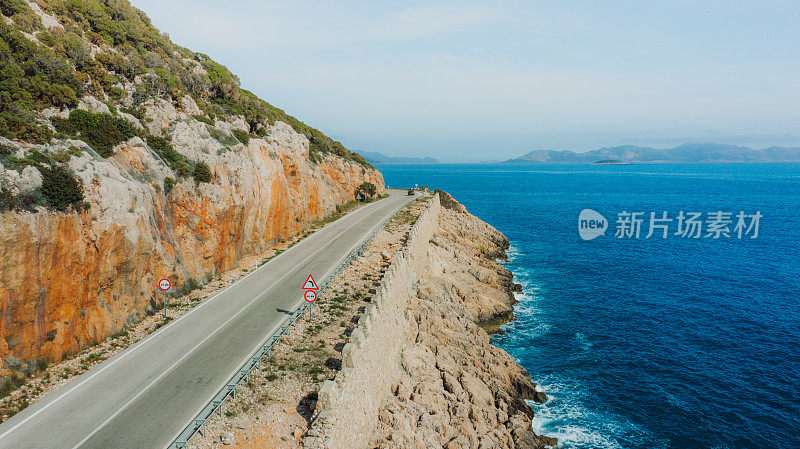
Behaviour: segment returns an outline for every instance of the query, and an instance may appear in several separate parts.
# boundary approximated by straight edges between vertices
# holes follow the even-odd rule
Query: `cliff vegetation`
[[[5,389],[15,385],[12,375],[33,373],[39,365],[54,362],[133,326],[154,310],[150,304],[158,278],[170,277],[179,296],[233,268],[244,258],[260,253],[326,219],[354,198],[360,185],[375,186],[373,194],[384,193],[383,177],[361,156],[241,87],[238,77],[206,55],[180,47],[153,26],[145,14],[123,0],[0,0],[0,301],[0,386]]]

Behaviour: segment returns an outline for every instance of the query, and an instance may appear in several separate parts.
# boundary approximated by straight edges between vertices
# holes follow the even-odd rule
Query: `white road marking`
[[[4,432],[0,436],[0,441],[2,439],[25,423],[50,407],[93,378],[129,355],[133,353],[147,342],[168,329],[172,329],[176,323],[210,303],[223,293],[249,276],[258,272],[265,268],[281,256],[278,256],[260,267],[214,295],[210,298],[172,322],[146,337],[138,343],[122,353],[115,359],[63,393],[50,402],[46,404],[27,417]],[[287,254],[296,248],[300,247],[302,243],[309,241],[312,236],[304,240],[290,248],[281,255]],[[365,207],[354,212],[350,217],[354,217],[358,213],[369,209]],[[337,237],[348,230],[346,229],[336,236]],[[259,295],[256,299],[260,298],[263,295]],[[338,223],[335,221],[330,224]]]
[[[194,352],[208,340],[250,306],[265,297],[269,291],[291,274],[296,274],[292,271],[285,274],[271,285],[269,288],[255,298],[242,308],[175,362],[152,381],[114,413],[79,442],[71,449],[77,449],[99,431],[103,428],[126,408],[165,376],[171,372],[184,360]],[[347,228],[336,235],[325,245],[319,248],[296,265],[300,266],[304,265],[321,251],[325,249],[339,237],[343,234],[350,230]],[[226,377],[225,383],[232,377],[239,368],[238,364],[236,368],[227,379]],[[325,279],[333,271],[338,264],[325,275]],[[280,321],[269,335],[284,322]],[[363,217],[354,224],[359,223],[368,217]],[[252,354],[262,343],[261,343],[248,354]],[[225,384],[222,384],[217,391],[219,391]]]
[[[354,249],[361,243],[362,239],[359,239],[345,254],[321,279],[325,280]],[[269,338],[274,334],[275,330],[287,320],[283,320],[267,334],[267,338],[254,347],[248,354],[254,354],[258,348],[264,345]],[[215,391],[221,391],[222,389],[240,368],[243,361],[236,366],[236,368],[224,379],[226,379]],[[372,227],[366,235],[369,235],[374,229],[379,227],[382,221],[388,216],[394,215],[397,211],[395,208],[390,213],[385,215],[376,225]],[[183,427],[170,439],[170,445],[181,434],[185,427]],[[193,420],[207,404],[203,404],[195,413],[191,415]],[[296,308],[303,300],[299,300],[294,307]]]

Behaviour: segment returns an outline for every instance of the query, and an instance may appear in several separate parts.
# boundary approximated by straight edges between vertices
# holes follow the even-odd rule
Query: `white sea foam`
[[[647,433],[621,417],[594,412],[582,404],[580,387],[558,379],[539,379],[534,375],[537,381],[536,390],[546,392],[549,398],[545,404],[530,403],[536,412],[531,424],[536,433],[555,437],[559,439],[559,448],[572,449],[623,449],[618,438],[624,435],[626,442],[639,440],[643,443],[647,440],[649,447],[667,447],[652,444],[652,439]],[[511,346],[529,344],[531,340],[546,336],[552,329],[553,325],[545,321],[540,304],[545,298],[546,292],[542,285],[535,280],[533,270],[514,267],[515,280],[523,286],[522,292],[515,293],[515,312],[516,320],[504,325],[504,344]],[[593,344],[587,335],[578,331],[574,336],[578,348],[583,351],[589,351]],[[509,263],[519,254],[515,249],[509,248]]]
[[[581,332],[576,332],[575,337],[579,347],[583,351],[588,351],[594,345],[590,340],[585,334]]]
[[[530,403],[535,412],[531,427],[536,433],[558,438],[560,448],[573,449],[587,449],[591,448],[616,449],[624,447],[619,440],[623,440],[627,445],[633,442],[636,447],[649,447],[662,448],[667,447],[666,443],[655,442],[649,433],[621,417],[613,414],[592,411],[584,405],[582,388],[574,382],[554,377],[545,380],[536,387],[548,393],[548,400],[543,404]]]
[[[508,264],[512,263],[522,254],[521,252],[517,247],[512,244],[513,245],[510,245],[506,252],[507,256],[507,262],[504,263]]]

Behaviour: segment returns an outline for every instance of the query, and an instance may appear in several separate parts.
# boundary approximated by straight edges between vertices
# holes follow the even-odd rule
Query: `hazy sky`
[[[511,158],[534,149],[568,149],[583,151],[609,145],[636,144],[663,147],[690,141],[716,141],[757,147],[800,144],[800,3],[789,1],[678,1],[428,2],[283,1],[132,0],[176,43],[210,55],[240,76],[244,87],[356,150],[378,151],[390,155],[430,155],[447,160],[482,160]]]

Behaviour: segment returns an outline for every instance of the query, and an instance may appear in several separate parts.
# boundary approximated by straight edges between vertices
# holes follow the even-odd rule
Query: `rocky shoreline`
[[[530,423],[534,413],[528,401],[544,402],[547,396],[537,389],[529,374],[506,351],[492,345],[488,334],[513,317],[514,293],[520,287],[499,261],[505,260],[509,242],[501,232],[474,216],[444,191],[431,198],[421,198],[399,212],[377,237],[366,253],[336,278],[320,300],[320,308],[312,319],[298,324],[254,378],[239,393],[238,398],[225,406],[225,413],[208,423],[208,433],[193,440],[190,448],[211,448],[235,444],[242,447],[321,448],[541,448],[557,444],[556,439],[535,434]]]
[[[540,448],[557,443],[556,439],[534,434],[531,425],[533,411],[526,401],[544,402],[547,396],[537,389],[529,374],[504,350],[491,345],[488,333],[513,317],[514,293],[518,289],[510,272],[497,263],[504,258],[509,242],[503,234],[471,214],[448,194],[439,191],[413,228],[408,249],[394,259],[371,308],[361,318],[343,352],[343,368],[333,381],[326,381],[319,394],[319,400],[304,446],[310,448],[489,448]]]

